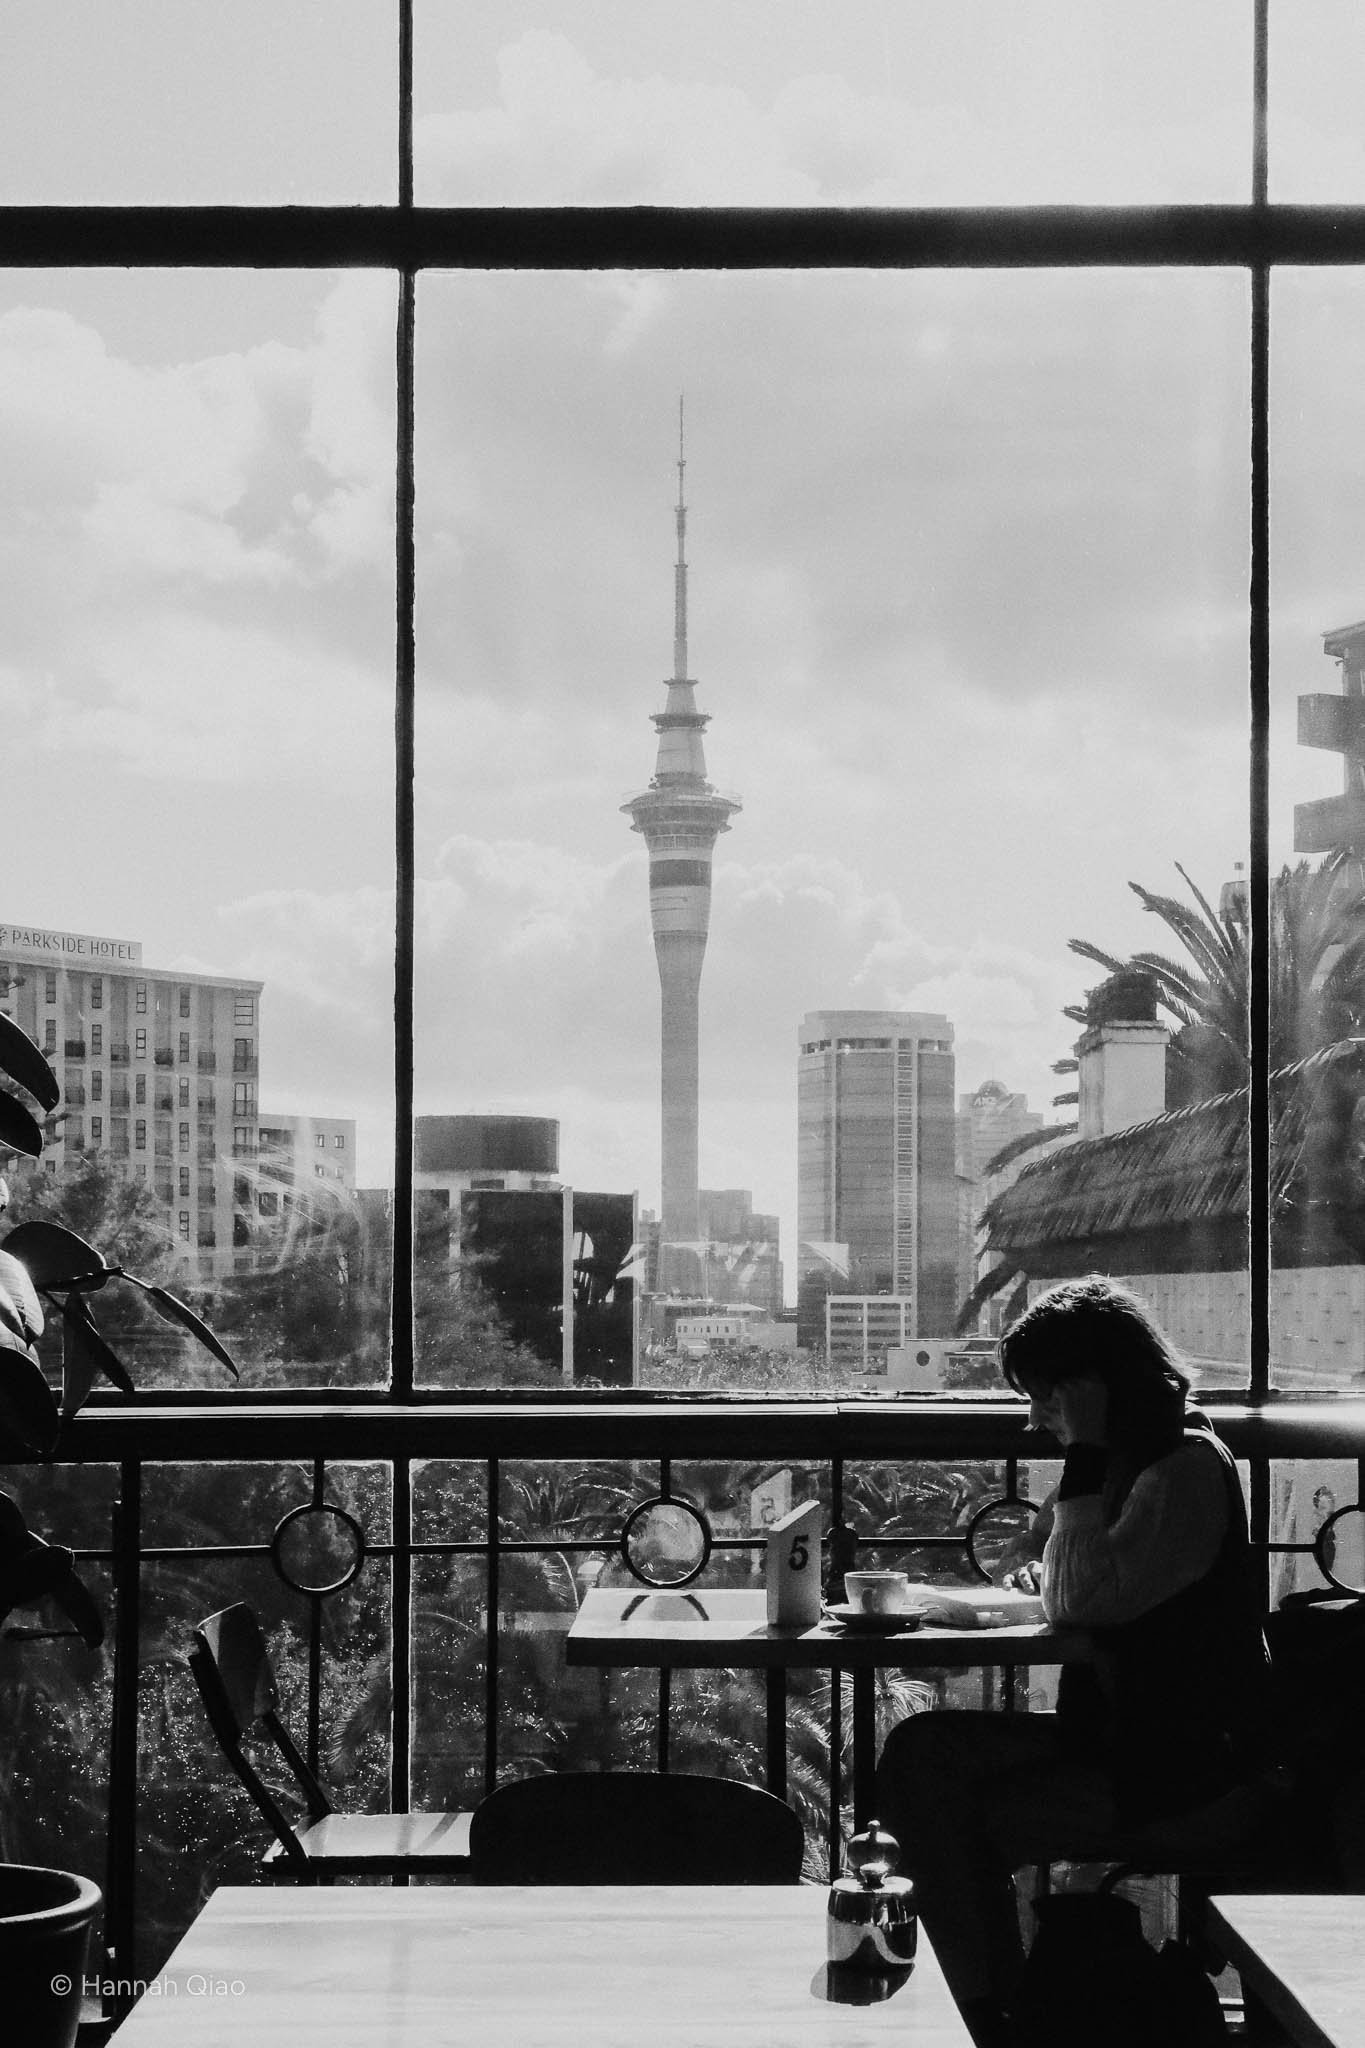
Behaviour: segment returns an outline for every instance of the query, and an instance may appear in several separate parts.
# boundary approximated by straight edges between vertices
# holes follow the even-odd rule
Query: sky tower
[[[687,592],[684,424],[680,398],[673,674],[666,682],[666,708],[651,715],[658,734],[655,772],[648,789],[622,806],[647,842],[652,929],[661,987],[662,1244],[695,1246],[698,1236],[699,987],[708,933],[714,843],[741,805],[716,790],[707,779],[702,735],[709,717],[696,709],[695,684],[687,674]],[[681,1282],[689,1264],[661,1250],[660,1287]]]

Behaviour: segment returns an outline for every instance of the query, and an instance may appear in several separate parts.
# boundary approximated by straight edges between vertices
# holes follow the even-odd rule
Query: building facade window
[[[103,1141],[103,1118],[98,1116],[93,1116],[90,1123],[91,1139],[93,1144],[98,1145]]]
[[[178,993],[178,1013],[181,1018],[188,1018],[191,1014],[191,993],[188,987],[182,987]]]
[[[178,1049],[178,1061],[186,1064],[190,1059],[190,1032],[180,1032],[179,1036]]]
[[[145,1103],[147,1098],[147,1078],[145,1074],[139,1074],[135,1077],[134,1088],[134,1098],[137,1103]]]
[[[191,1215],[189,1211],[182,1209],[178,1215],[178,1231],[182,1240],[188,1241],[190,1237],[191,1225]]]
[[[44,979],[45,984],[44,991],[45,1002],[49,1005],[55,1005],[58,999],[57,984],[57,975],[55,971],[47,970]]]
[[[91,1056],[98,1057],[103,1055],[103,1029],[102,1024],[96,1023],[91,1026],[90,1041]]]
[[[178,1130],[178,1147],[181,1152],[189,1152],[191,1144],[191,1128],[189,1122],[180,1122]]]
[[[134,1127],[134,1145],[137,1150],[146,1150],[147,1127],[145,1119],[136,1119]]]
[[[104,989],[103,978],[99,976],[93,976],[90,981],[89,988],[90,1008],[99,1009],[103,1007],[104,997]]]
[[[146,1014],[148,1006],[148,1000],[147,985],[145,981],[136,981],[135,986],[135,1014]]]
[[[104,1077],[101,1071],[95,1070],[91,1073],[90,1086],[91,1101],[102,1101]]]
[[[346,1137],[342,1134],[335,1134],[333,1140],[334,1147],[339,1150],[345,1149],[346,1143]]]
[[[56,1018],[45,1019],[43,1047],[46,1054],[54,1054],[57,1048],[56,1025]]]
[[[239,1026],[253,1026],[255,1022],[255,998],[251,993],[238,992],[234,999],[234,1025]]]
[[[185,1108],[190,1105],[190,1082],[188,1078],[183,1077],[178,1080],[178,1107]]]
[[[253,1084],[249,1082],[236,1082],[233,1088],[233,1115],[238,1116],[253,1113],[255,1105]]]
[[[181,1199],[188,1199],[191,1191],[191,1175],[189,1167],[180,1167],[178,1171],[178,1191]]]
[[[147,1031],[145,1027],[137,1027],[135,1031],[135,1057],[142,1059],[147,1058],[148,1042]]]

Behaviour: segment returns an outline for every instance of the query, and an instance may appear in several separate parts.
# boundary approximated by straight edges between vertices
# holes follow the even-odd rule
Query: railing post
[[[124,1460],[120,1467],[120,1495],[112,1510],[112,1576],[115,1613],[109,1759],[109,1810],[106,1867],[105,1939],[115,1980],[129,1982],[136,1976],[135,1938],[138,1811],[138,1760],[140,1609],[141,1495],[142,1468],[139,1460]],[[118,2016],[133,2002],[127,1998],[115,2002]]]

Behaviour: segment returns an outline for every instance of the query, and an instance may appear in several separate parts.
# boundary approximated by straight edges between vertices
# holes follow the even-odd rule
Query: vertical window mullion
[[[406,266],[399,274],[396,356],[395,602],[396,612],[395,796],[395,983],[394,1006],[395,1116],[394,1202],[392,1215],[391,1392],[398,1400],[410,1396],[413,1384],[412,1179],[413,1078],[415,671],[415,270]],[[399,0],[399,207],[411,211],[413,200],[412,127],[412,0]]]
[[[1269,309],[1270,267],[1259,260],[1251,266],[1249,680],[1250,748],[1249,815],[1248,1224],[1250,1395],[1263,1399],[1269,1384],[1270,1326],[1270,1272],[1269,927]],[[1268,0],[1256,0],[1252,184],[1254,205],[1264,218],[1268,193]]]

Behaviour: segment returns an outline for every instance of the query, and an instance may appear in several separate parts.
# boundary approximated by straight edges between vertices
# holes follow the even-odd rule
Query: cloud
[[[1032,6],[1020,21],[1007,10],[954,8],[937,20],[921,6],[901,29],[831,20],[826,35],[782,11],[750,7],[748,23],[691,9],[689,47],[681,64],[627,14],[574,34],[534,26],[498,39],[485,101],[424,114],[416,136],[422,191],[437,201],[468,204],[967,204],[1234,198],[1246,155],[1245,48],[1238,24],[1196,24],[1151,0],[1135,28],[1090,5]],[[450,100],[466,94],[473,67],[467,42],[451,54]],[[1163,52],[1159,92],[1145,76],[1154,46]],[[440,71],[428,91],[439,105]]]

